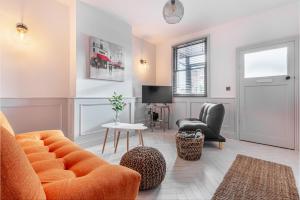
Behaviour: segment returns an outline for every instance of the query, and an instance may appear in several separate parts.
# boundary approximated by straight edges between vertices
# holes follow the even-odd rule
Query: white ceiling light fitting
[[[180,22],[184,14],[184,8],[182,3],[178,0],[168,0],[165,5],[163,9],[163,16],[165,20],[168,24],[176,24]]]

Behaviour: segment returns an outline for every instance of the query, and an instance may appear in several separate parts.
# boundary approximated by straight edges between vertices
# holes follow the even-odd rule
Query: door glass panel
[[[247,78],[263,77],[274,76],[287,75],[287,66],[288,68],[287,59],[288,47],[283,47],[285,48],[279,48],[268,50],[261,51],[257,52],[247,53],[244,56],[244,77]]]

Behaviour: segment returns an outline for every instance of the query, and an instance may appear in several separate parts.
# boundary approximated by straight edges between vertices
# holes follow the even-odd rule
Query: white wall
[[[238,47],[270,40],[282,38],[299,34],[298,14],[299,10],[297,4],[292,4],[287,6],[275,9],[256,15],[243,18],[221,25],[199,32],[172,39],[158,45],[156,51],[156,82],[160,85],[171,85],[171,78],[172,70],[171,59],[172,61],[171,47],[176,44],[208,35],[210,36],[210,96],[214,98],[228,98],[236,96],[236,84],[235,80],[236,74],[236,50]],[[229,86],[231,87],[231,91],[226,91],[224,87]]]
[[[145,41],[144,40],[137,37],[133,37],[133,76],[133,95],[136,97],[141,97],[141,91],[142,93],[141,86],[144,85],[155,85],[156,81],[156,49],[155,45],[152,44]],[[147,64],[143,64],[143,66],[140,62],[140,59],[144,59],[147,60]]]
[[[111,96],[114,91],[115,91],[129,97],[133,96],[132,81],[132,33],[131,26],[117,17],[95,8],[79,1],[77,1],[76,27],[77,31],[77,64],[76,97],[104,97]],[[125,82],[119,82],[101,80],[88,79],[88,70],[87,66],[89,54],[89,36],[93,36],[122,46],[125,54]]]
[[[69,44],[69,20],[68,7],[55,1],[28,0],[24,1],[24,22],[28,27],[30,31],[26,35],[25,41],[21,41],[17,36],[15,27],[16,23],[20,22],[21,8],[22,1],[16,0],[0,0],[0,25],[1,29],[0,34],[0,97],[5,98],[20,98],[43,97],[64,97],[68,96],[68,88]]]

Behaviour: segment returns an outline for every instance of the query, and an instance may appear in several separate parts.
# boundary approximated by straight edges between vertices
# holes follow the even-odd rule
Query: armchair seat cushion
[[[179,128],[179,132],[186,131],[194,131],[198,129],[200,129],[205,136],[205,140],[218,138],[218,135],[215,134],[213,130],[208,127],[207,124],[204,123],[198,120],[184,119],[180,120],[178,120],[177,123]]]
[[[208,128],[206,124],[198,120],[182,119],[180,120],[178,120],[177,123],[179,127],[179,131],[193,131],[197,129],[208,129]]]

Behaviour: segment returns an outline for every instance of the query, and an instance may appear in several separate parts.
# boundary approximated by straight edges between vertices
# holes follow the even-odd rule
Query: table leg
[[[127,131],[127,153],[129,149],[129,131]]]
[[[143,135],[142,137],[142,132],[143,131],[139,130],[139,134],[141,139],[142,145],[143,146],[144,146]]]
[[[169,120],[170,122],[170,107],[169,106],[167,107],[168,115],[167,113],[168,117],[167,115],[168,119],[168,129],[170,129],[169,123],[170,125]]]
[[[120,131],[117,132],[117,137],[115,149],[114,153],[116,153],[118,145],[120,135]]]
[[[136,129],[136,133],[138,134],[139,140],[139,145],[141,145],[141,138],[139,133]]]
[[[165,132],[166,121],[165,120],[165,109],[163,109],[163,117],[162,115],[163,119],[163,131]]]
[[[114,149],[116,146],[116,137],[117,129],[115,129],[114,132]]]
[[[102,151],[102,155],[103,153],[105,148],[106,140],[107,142],[107,137],[109,130],[109,128],[106,128],[106,131],[104,141]]]

